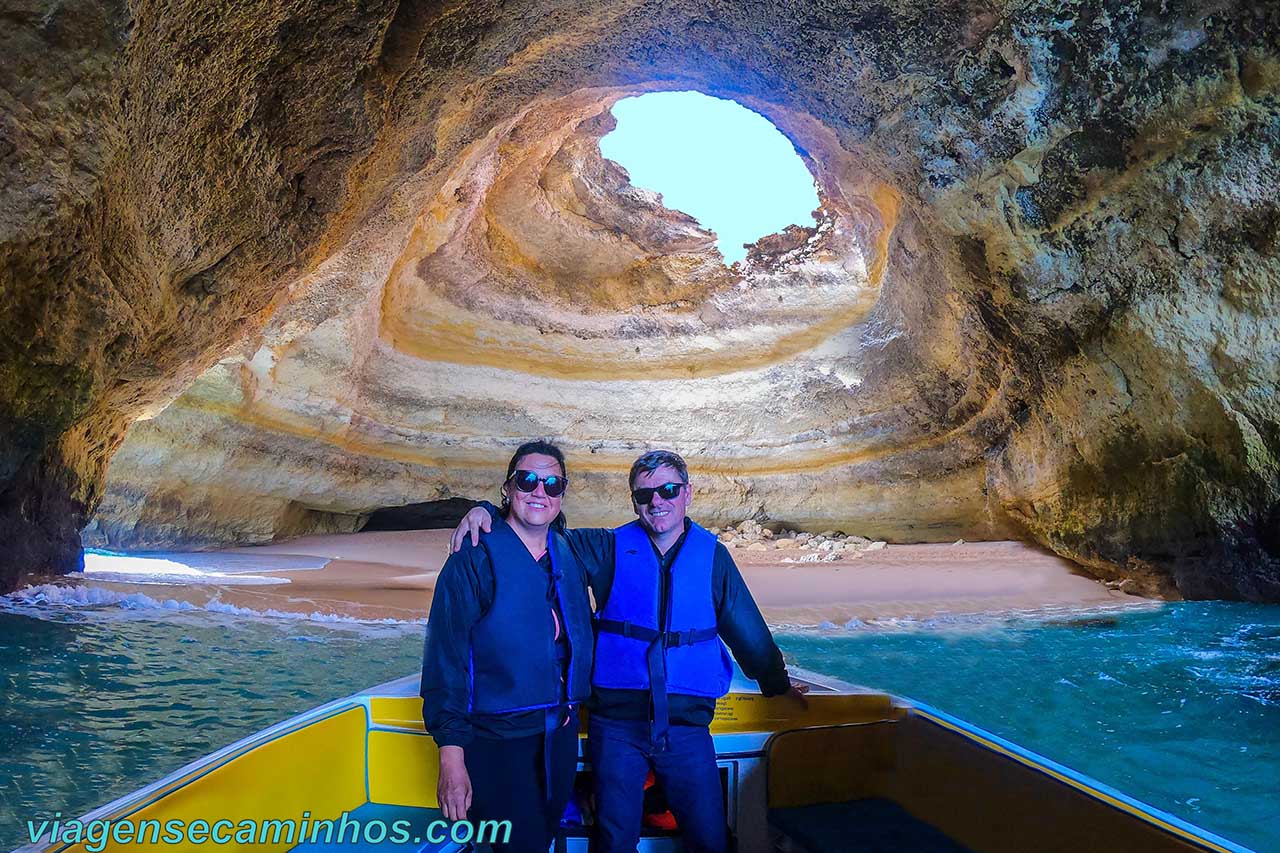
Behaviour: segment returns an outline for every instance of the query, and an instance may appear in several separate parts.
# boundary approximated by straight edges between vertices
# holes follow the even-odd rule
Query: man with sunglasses
[[[597,604],[597,638],[588,747],[595,774],[597,848],[608,853],[635,851],[641,831],[645,777],[651,769],[665,791],[688,851],[727,851],[728,845],[722,789],[709,728],[717,699],[728,691],[732,670],[724,645],[731,649],[745,674],[758,682],[765,696],[788,694],[803,705],[802,693],[791,684],[781,655],[731,555],[712,534],[686,517],[692,496],[685,462],[677,453],[656,450],[637,459],[628,477],[636,520],[617,529],[579,529],[565,531],[570,547],[588,572]],[[490,511],[474,508],[454,532],[453,547],[489,528]]]

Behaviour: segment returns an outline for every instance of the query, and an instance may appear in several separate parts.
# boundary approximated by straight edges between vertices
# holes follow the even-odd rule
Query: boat
[[[883,851],[1004,853],[1106,851],[1249,851],[943,712],[912,701],[804,672],[796,679],[809,685],[807,710],[784,698],[766,698],[737,671],[730,692],[720,700],[712,727],[726,798],[726,817],[740,853],[829,853]],[[501,828],[444,823],[435,800],[437,759],[434,743],[423,729],[416,673],[317,707],[240,740],[78,819],[86,839],[49,826],[39,842],[19,849],[36,853],[202,849],[335,853],[339,851],[466,851]],[[554,846],[556,853],[582,853],[588,849],[590,766],[580,756],[578,790]],[[641,853],[679,853],[680,836],[657,789],[648,790]]]

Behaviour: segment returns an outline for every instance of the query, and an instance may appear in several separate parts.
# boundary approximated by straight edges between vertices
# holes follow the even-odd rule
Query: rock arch
[[[332,520],[371,507],[479,493],[506,446],[535,433],[563,439],[580,473],[581,521],[616,494],[616,475],[647,441],[676,444],[703,475],[703,508],[917,539],[1021,534],[1110,577],[1129,574],[1188,595],[1277,599],[1280,558],[1275,552],[1280,448],[1276,150],[1280,137],[1277,12],[1240,4],[1205,12],[1190,2],[1156,15],[1139,4],[868,3],[849,5],[541,2],[263,4],[216,15],[197,2],[160,8],[75,4],[12,12],[0,140],[0,529],[18,548],[4,573],[74,567],[82,525],[109,541],[148,541],[180,505],[186,533],[212,541],[279,534],[267,518]],[[824,193],[821,228],[762,240],[739,275],[718,266],[706,232],[637,191],[595,149],[613,99],[640,91],[690,88],[737,100],[771,118],[803,151]],[[237,498],[261,525],[244,533]]]

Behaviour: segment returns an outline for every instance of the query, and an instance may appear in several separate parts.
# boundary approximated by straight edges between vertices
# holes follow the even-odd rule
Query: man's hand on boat
[[[437,788],[437,794],[439,805],[446,820],[456,821],[465,820],[472,801],[472,785],[465,765],[463,748],[458,746],[442,746],[439,750],[440,769]]]
[[[806,711],[810,708],[806,695],[809,691],[809,685],[792,680],[790,689],[781,696],[789,702],[794,704],[802,711]]]
[[[461,548],[464,540],[469,534],[473,547],[478,545],[481,532],[486,533],[491,531],[491,517],[488,511],[480,506],[473,508],[467,513],[454,531],[451,537],[451,551],[457,553]]]

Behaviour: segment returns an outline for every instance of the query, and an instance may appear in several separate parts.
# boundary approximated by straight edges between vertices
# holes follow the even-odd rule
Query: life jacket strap
[[[599,630],[650,643],[662,636],[660,631],[628,621],[601,618],[596,620],[596,625]]]
[[[651,628],[622,620],[598,619],[596,623],[599,630],[650,643],[662,637],[663,633]],[[717,627],[665,632],[666,647],[671,648],[688,645],[715,639],[718,635]]]
[[[708,628],[696,629],[691,629],[683,631],[667,632],[667,644],[668,648],[690,645],[715,639],[718,635],[718,629],[713,626]]]

